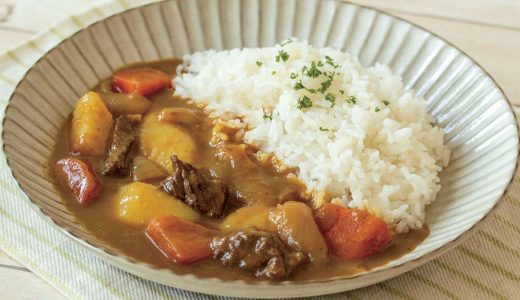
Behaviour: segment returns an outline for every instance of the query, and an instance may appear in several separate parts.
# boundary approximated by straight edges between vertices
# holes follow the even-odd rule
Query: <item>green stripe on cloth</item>
[[[101,275],[94,272],[86,266],[82,264],[62,248],[57,245],[52,244],[52,242],[46,239],[32,228],[18,221],[15,217],[11,215],[0,206],[0,213],[17,225],[33,236],[41,242],[53,248],[62,255],[62,257],[81,269],[83,271],[88,274],[98,282],[122,299],[128,299],[123,292],[112,286],[109,281],[105,280]],[[25,196],[19,190],[14,188],[2,179],[0,179],[0,187],[13,194],[13,196],[18,197],[21,202]],[[150,290],[154,290],[157,294],[161,296],[165,299],[172,299],[170,295],[159,289],[154,289],[150,281],[145,281]]]
[[[497,291],[487,286],[480,281],[476,279],[462,271],[455,269],[455,268],[444,263],[439,260],[435,260],[431,262],[437,266],[451,273],[457,277],[464,279],[467,282],[485,292],[497,299],[505,300],[508,298],[503,295]]]
[[[9,85],[13,85],[12,86],[16,85],[17,82],[11,79],[0,73],[0,80],[3,81]]]
[[[10,253],[14,253],[18,257],[23,257],[23,261],[24,265],[34,272],[45,278],[52,278],[51,282],[64,294],[69,297],[76,299],[80,298],[78,294],[67,286],[66,284],[54,275],[39,267],[39,264],[32,259],[17,250],[15,246],[12,245],[0,235],[0,242],[6,251]]]
[[[30,68],[30,65],[26,63],[15,55],[12,51],[7,51],[5,54],[10,58],[16,63],[27,69]]]
[[[520,277],[506,270],[502,267],[494,263],[472,251],[462,246],[461,246],[457,248],[457,250],[470,257],[476,261],[492,270],[505,277],[506,277],[511,280],[518,282],[520,282]]]
[[[444,288],[438,284],[420,275],[413,271],[409,272],[408,272],[403,275],[405,277],[410,277],[415,280],[419,281],[426,285],[427,285],[432,288],[443,294],[447,297],[451,299],[457,300],[462,299],[457,296],[448,290]]]
[[[515,206],[520,207],[520,201],[518,199],[514,199],[511,195],[507,195],[505,199],[510,203]]]
[[[18,221],[15,217],[12,216],[6,211],[0,207],[0,214],[11,221],[13,223],[24,229],[28,233],[41,242],[54,249],[61,254],[63,258],[67,260],[73,264],[84,272],[88,274],[95,280],[100,283],[103,287],[107,288],[119,297],[123,299],[127,299],[124,294],[120,291],[114,288],[110,283],[106,281],[98,274],[92,271],[89,267],[82,264],[71,255],[58,245],[54,244],[42,236],[36,231],[32,228],[23,223]],[[1,183],[4,185],[4,182]]]
[[[61,39],[65,39],[66,37],[54,27],[53,27],[49,29],[49,32],[53,33],[55,35]]]
[[[390,286],[388,283],[384,282],[382,283],[380,283],[376,286],[378,287],[384,291],[392,294],[399,297],[399,298],[407,300],[415,300],[415,298],[403,292],[396,288]]]
[[[501,215],[497,213],[498,214],[495,214],[494,218],[501,222],[501,223],[515,232],[519,234],[520,234],[520,227],[511,222],[505,218]]]
[[[488,233],[482,230],[479,230],[476,234],[482,237],[483,237],[489,241],[495,246],[508,253],[520,259],[520,251],[519,251],[508,246],[504,243],[498,239],[492,236]]]

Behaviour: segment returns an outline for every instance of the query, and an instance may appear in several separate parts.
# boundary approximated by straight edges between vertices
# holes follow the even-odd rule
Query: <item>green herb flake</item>
[[[329,129],[327,128],[321,127],[320,125],[319,130],[322,131],[329,131]]]
[[[276,74],[276,71],[274,69],[271,74],[274,75]]]
[[[296,73],[291,73],[290,76],[291,79],[296,79],[298,76],[298,74]]]
[[[273,113],[271,112],[269,115],[265,114],[264,113],[263,118],[264,120],[268,120],[272,121],[272,117]]]
[[[289,39],[286,40],[281,42],[280,45],[282,47],[288,44],[293,42],[293,40],[289,38]]]
[[[383,104],[387,106],[391,103],[387,100],[382,100]]]
[[[339,66],[341,65],[334,63],[334,60],[329,56],[325,56],[326,60],[326,63],[330,65],[335,68],[341,67]]]
[[[316,78],[323,73],[322,71],[317,68],[316,62],[313,61],[311,64],[311,67],[307,70],[306,74],[307,76],[312,78]]]
[[[330,102],[331,103],[331,107],[334,107],[335,105],[336,98],[333,94],[329,93],[325,96],[325,100]]]
[[[380,110],[380,108],[379,107],[375,107],[374,111],[377,112],[381,111]]]
[[[321,82],[321,86],[317,91],[321,93],[323,93],[330,87],[332,82],[331,79],[328,79],[328,80]]]
[[[339,93],[342,95],[344,95],[344,90],[341,90],[340,88]]]
[[[357,102],[357,97],[353,96],[349,96],[347,100],[347,103],[352,104],[356,104]]]
[[[300,79],[300,81],[295,83],[294,88],[294,90],[300,90],[305,88],[301,81]]]
[[[263,63],[259,61],[256,61],[256,65],[259,67],[261,67]]]
[[[305,96],[304,96],[298,100],[298,104],[297,108],[301,110],[303,109],[312,107],[312,102],[309,97]]]
[[[284,50],[280,50],[278,53],[278,54],[275,58],[276,62],[280,62],[280,60],[284,61],[284,62],[288,60],[289,58],[289,54],[285,51]]]

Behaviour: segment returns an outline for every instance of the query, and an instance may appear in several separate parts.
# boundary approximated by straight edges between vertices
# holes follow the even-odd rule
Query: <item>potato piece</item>
[[[113,93],[109,92],[107,93],[100,93],[100,95],[108,109],[114,116],[118,116],[128,114],[142,114],[148,110],[152,104],[152,102],[146,98],[138,94],[134,93],[129,94],[119,93]]]
[[[152,162],[143,156],[137,156],[133,159],[131,176],[133,181],[151,182],[152,181],[160,180],[166,177],[166,174],[157,166]]]
[[[71,149],[75,153],[87,156],[99,156],[104,154],[106,148],[107,140],[111,130],[112,122],[112,116],[99,95],[94,92],[87,92],[78,102],[74,110],[71,123],[70,138]]]
[[[226,217],[220,225],[220,229],[224,231],[234,231],[242,229],[248,227],[254,227],[259,230],[273,232],[277,231],[276,225],[269,219],[269,214],[275,208],[271,207],[267,207],[259,205],[249,206],[243,207],[235,211]]]
[[[159,119],[164,122],[170,123],[175,125],[186,126],[194,125],[198,124],[201,120],[195,111],[185,108],[174,108],[170,107],[162,109],[159,115]]]
[[[154,218],[167,215],[172,215],[187,220],[192,221],[198,219],[198,214],[188,206],[178,199],[163,192],[152,185],[139,182],[134,182],[121,187],[120,191],[117,198],[116,213],[118,219],[125,223],[136,226],[145,226]]]
[[[277,226],[277,230],[279,235],[287,244],[308,254],[311,260],[316,263],[326,263],[328,260],[327,249],[327,245],[314,219],[313,213],[310,207],[303,203],[294,201],[289,201],[279,206],[271,213],[270,218]]]
[[[155,112],[148,115],[143,120],[138,134],[140,149],[142,154],[162,167],[170,173],[173,171],[171,163],[171,156],[175,155],[183,161],[193,164],[195,159],[195,143],[189,134],[182,129],[174,125],[165,122],[161,122],[158,117],[159,113]]]

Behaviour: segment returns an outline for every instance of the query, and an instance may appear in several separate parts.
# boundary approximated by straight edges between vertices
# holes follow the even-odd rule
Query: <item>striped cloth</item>
[[[322,297],[318,299],[428,299],[520,299],[520,201],[520,181],[517,177],[509,193],[491,218],[478,231],[459,246],[440,258],[401,276],[376,285],[349,292]],[[209,296],[179,290],[144,280],[113,267],[87,252],[84,248],[61,234],[36,215],[27,204],[26,196],[18,189],[5,164],[4,153],[0,153],[0,248],[43,278],[65,295],[72,299],[203,299]],[[2,113],[15,86],[30,66],[49,49],[65,38],[86,25],[127,8],[145,3],[150,0],[137,0],[130,3],[121,0],[107,2],[65,20],[28,42],[0,55],[0,104]]]

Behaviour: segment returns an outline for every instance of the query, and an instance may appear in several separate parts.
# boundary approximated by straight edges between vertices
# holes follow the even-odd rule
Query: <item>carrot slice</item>
[[[147,67],[124,70],[117,73],[113,76],[113,86],[118,92],[129,93],[135,92],[145,97],[157,92],[165,88],[172,88],[172,82],[169,75],[159,70]]]
[[[149,239],[160,252],[170,261],[182,263],[192,263],[210,257],[212,253],[210,247],[211,240],[217,235],[217,231],[209,229],[198,224],[170,215],[168,216],[162,216],[151,220],[147,228],[146,234]]]
[[[386,223],[381,219],[365,211],[357,209],[351,209],[338,205],[327,203],[316,212],[315,217],[318,225],[321,231],[324,236],[330,251],[339,257],[346,259],[360,259],[368,257],[380,251],[388,245],[392,239],[390,231]]]
[[[81,205],[85,206],[92,202],[99,194],[101,190],[102,184],[95,175],[91,167],[86,163],[79,159],[73,158],[65,158],[56,162],[56,171],[61,181],[65,183],[69,190],[75,195],[76,199]]]

